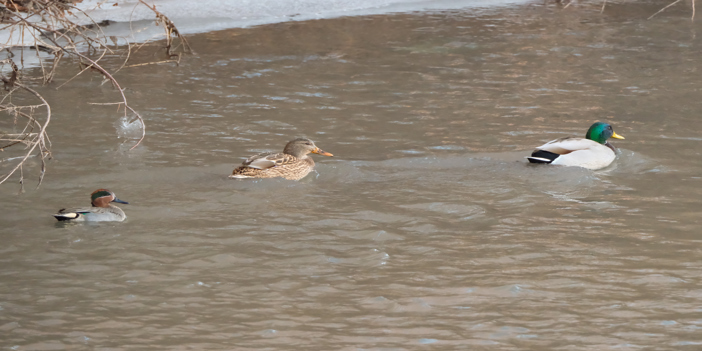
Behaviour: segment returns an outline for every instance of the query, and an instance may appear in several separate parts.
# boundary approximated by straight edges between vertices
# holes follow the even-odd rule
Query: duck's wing
[[[69,208],[65,209],[60,209],[57,213],[53,215],[57,220],[61,221],[70,220],[74,220],[79,218],[83,215],[93,212],[94,208]]]
[[[599,143],[588,139],[572,137],[566,137],[564,138],[556,139],[536,148],[535,152],[541,150],[560,155],[564,155],[576,151],[590,149],[594,145]]]
[[[294,156],[282,153],[269,153],[265,154],[261,154],[253,156],[248,159],[244,161],[242,165],[249,168],[260,169],[262,170],[274,167],[293,163],[297,160]]]
[[[589,139],[573,137],[567,137],[558,139],[549,142],[536,148],[527,159],[532,163],[551,163],[560,157],[578,151],[591,149],[595,144],[599,144]]]

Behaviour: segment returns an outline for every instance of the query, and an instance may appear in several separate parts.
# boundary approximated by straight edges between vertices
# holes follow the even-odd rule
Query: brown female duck
[[[315,164],[312,158],[307,154],[314,153],[326,156],[333,156],[333,155],[318,148],[311,140],[303,138],[299,138],[289,142],[285,147],[282,153],[264,153],[253,156],[244,161],[241,166],[234,170],[230,178],[269,178],[280,177],[291,180],[299,180],[306,176],[309,172],[313,170]]]

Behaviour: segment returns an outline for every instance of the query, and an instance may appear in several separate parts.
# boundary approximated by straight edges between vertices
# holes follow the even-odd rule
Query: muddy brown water
[[[88,105],[84,102],[115,102],[118,96],[95,75],[85,75],[56,91],[76,66],[67,60],[56,85],[40,88],[54,106],[50,130],[53,154],[42,186],[17,197],[15,184],[1,185],[0,349],[7,350],[607,350],[694,350],[702,347],[701,141],[700,19],[692,23],[685,8],[673,9],[648,22],[645,18],[660,7],[658,3],[611,4],[601,16],[598,1],[564,10],[538,2],[528,6],[384,15],[286,23],[188,36],[197,55],[184,57],[179,67],[160,65],[124,69],[117,77],[146,121],[147,136],[141,147],[127,152],[139,131],[120,119],[113,106]],[[601,171],[528,165],[523,157],[536,145],[563,135],[582,135],[594,120],[608,120],[626,140],[615,142],[622,152],[615,164]],[[299,182],[281,180],[237,181],[226,177],[248,154],[280,150],[289,139],[308,136],[335,158],[316,157],[317,170]],[[59,225],[50,215],[61,207],[87,204],[92,190],[107,186],[126,202],[127,222],[86,225]],[[149,46],[135,55],[135,60],[161,59]],[[24,172],[36,178],[34,162]]]

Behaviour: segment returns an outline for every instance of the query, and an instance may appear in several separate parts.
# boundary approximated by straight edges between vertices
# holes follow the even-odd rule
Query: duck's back
[[[293,163],[298,161],[297,157],[283,153],[264,153],[262,154],[254,155],[246,160],[242,163],[242,167],[245,167],[257,169],[261,169],[261,170]]]
[[[308,156],[301,159],[291,155],[283,153],[268,153],[253,156],[243,162],[241,166],[235,169],[230,177],[233,178],[270,178],[281,177],[292,180],[298,180],[304,177],[314,168],[314,160]]]

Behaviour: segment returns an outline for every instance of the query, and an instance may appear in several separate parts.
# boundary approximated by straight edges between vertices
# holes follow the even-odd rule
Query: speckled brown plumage
[[[234,170],[230,178],[271,178],[280,177],[291,180],[298,180],[303,178],[313,170],[315,164],[312,158],[307,154],[314,153],[326,156],[333,156],[332,154],[320,150],[311,140],[300,138],[289,142],[282,153],[266,153],[253,156],[244,161],[241,166]]]

